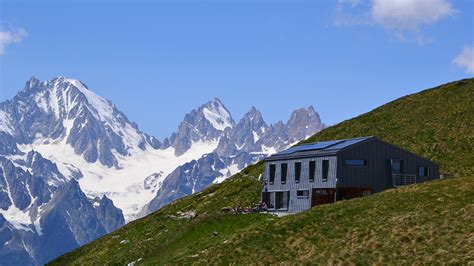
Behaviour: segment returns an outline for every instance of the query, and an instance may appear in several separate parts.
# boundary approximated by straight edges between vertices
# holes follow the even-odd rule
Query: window
[[[396,161],[392,162],[392,171],[400,171],[400,163],[399,161]]]
[[[300,182],[301,168],[301,162],[295,162],[295,182],[298,183]]]
[[[366,196],[370,196],[372,194],[370,190],[368,191],[366,190],[362,192],[362,196],[365,197]]]
[[[289,191],[285,191],[281,192],[275,192],[275,209],[288,209],[289,199]]]
[[[316,167],[315,161],[310,161],[309,164],[309,181],[312,182],[314,181],[315,173],[315,165]]]
[[[391,169],[393,174],[393,172],[397,173],[401,173],[402,171],[403,165],[403,161],[398,159],[392,159],[391,162]]]
[[[308,198],[309,196],[309,190],[298,190],[297,193],[297,198]]]
[[[269,167],[270,176],[269,179],[269,183],[272,184],[274,183],[276,168],[275,164],[270,164]]]
[[[287,170],[288,166],[287,163],[282,163],[281,166],[281,183],[284,184],[286,183],[287,175]]]
[[[322,181],[325,182],[327,181],[329,172],[329,160],[323,160],[322,163]]]
[[[419,167],[418,176],[421,177],[428,177],[429,173],[428,167],[422,166]]]
[[[366,166],[366,160],[358,159],[347,159],[349,160],[345,160],[344,164],[346,165],[344,166]]]
[[[315,194],[320,195],[328,195],[328,193],[326,189],[316,189],[315,192]]]

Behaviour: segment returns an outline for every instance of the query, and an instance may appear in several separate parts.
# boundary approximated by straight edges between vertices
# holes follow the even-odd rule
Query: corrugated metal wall
[[[337,158],[334,156],[327,157],[307,158],[299,160],[283,160],[267,162],[265,164],[265,175],[267,182],[269,178],[269,164],[275,164],[276,166],[275,180],[273,185],[267,183],[266,188],[268,192],[281,191],[290,191],[290,198],[288,212],[295,213],[311,208],[311,200],[312,188],[335,188],[336,183]],[[329,160],[328,180],[325,182],[322,181],[322,160]],[[281,163],[288,163],[288,169],[286,184],[281,184]],[[316,165],[315,178],[313,182],[309,182],[309,161],[315,161]],[[298,183],[295,182],[295,162],[302,162],[300,182]],[[309,196],[306,198],[297,198],[297,190],[309,190]],[[274,200],[274,196],[271,196],[272,205],[275,205]]]
[[[392,187],[392,183],[390,159],[399,159],[403,160],[403,174],[413,174],[417,175],[417,182],[421,182],[434,179],[439,178],[439,168],[435,163],[387,143],[374,138],[350,147],[338,153],[338,187],[372,187],[376,193]],[[367,161],[367,166],[345,166],[343,162],[347,159],[363,159]],[[426,178],[418,178],[418,166],[425,166],[429,168],[429,176]]]
[[[311,208],[312,188],[335,188],[337,179],[337,187],[343,188],[346,187],[372,188],[374,193],[392,188],[392,175],[390,161],[392,159],[398,159],[403,160],[403,174],[412,174],[417,176],[417,183],[439,178],[439,168],[437,164],[390,144],[375,138],[356,144],[338,152],[337,156],[331,156],[317,157],[317,151],[309,151],[298,155],[308,156],[313,152],[314,158],[307,158],[295,159],[293,155],[289,155],[290,158],[286,159],[265,162],[265,177],[267,181],[266,185],[263,189],[269,192],[282,191],[290,191],[290,197],[288,211],[292,213],[298,212]],[[345,159],[359,159],[366,160],[366,166],[344,166]],[[322,160],[329,160],[329,173],[327,182],[322,181]],[[316,161],[315,179],[313,183],[309,181],[309,161]],[[287,163],[288,167],[287,180],[285,184],[281,184],[281,163]],[[268,184],[269,174],[269,164],[276,164],[276,169],[274,184]],[[295,183],[295,162],[302,162],[300,182]],[[418,170],[421,165],[429,168],[428,177],[423,178],[418,177]],[[297,198],[297,190],[309,190],[309,196],[306,198]],[[275,205],[275,197],[273,192],[269,197],[273,205]]]

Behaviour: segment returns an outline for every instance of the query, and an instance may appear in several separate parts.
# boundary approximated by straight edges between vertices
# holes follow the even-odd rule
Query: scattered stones
[[[139,260],[133,261],[127,264],[127,266],[133,266],[138,262],[142,260],[142,258],[137,259]]]
[[[185,212],[179,211],[175,214],[177,214],[176,218],[188,219],[192,219],[196,217],[197,215],[195,211],[189,211]]]

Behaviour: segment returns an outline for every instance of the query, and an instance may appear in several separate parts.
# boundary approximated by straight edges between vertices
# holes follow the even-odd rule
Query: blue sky
[[[262,113],[267,122],[286,121],[291,111],[300,107],[313,105],[327,124],[334,124],[368,111],[380,105],[410,93],[455,80],[474,76],[474,1],[426,0],[259,1],[159,1],[155,3],[147,1],[23,1],[0,0],[0,102],[13,97],[32,75],[43,80],[65,75],[83,81],[92,90],[113,102],[144,131],[162,139],[175,130],[186,112],[215,97],[219,97],[237,120],[252,106],[256,106]]]

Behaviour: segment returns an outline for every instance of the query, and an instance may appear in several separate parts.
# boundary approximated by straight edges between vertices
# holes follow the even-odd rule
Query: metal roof
[[[367,137],[361,137],[349,139],[337,140],[319,142],[301,145],[294,146],[280,152],[272,155],[266,158],[266,160],[279,159],[290,157],[295,157],[301,155],[308,155],[317,156],[332,155],[343,149],[364,141],[368,139],[372,138],[372,135]]]
[[[291,147],[276,154],[274,155],[282,155],[291,154],[296,152],[305,151],[320,150],[336,144],[340,142],[340,141],[335,140],[337,141],[327,141],[314,143],[303,145],[299,145]]]

